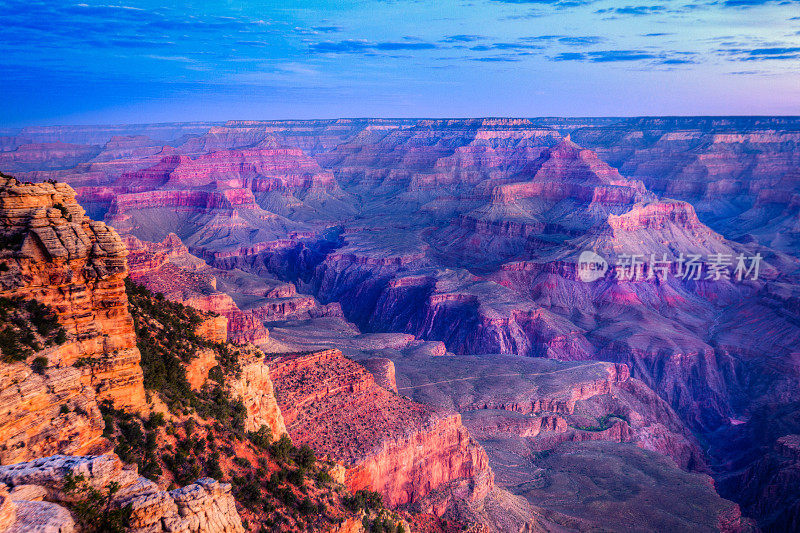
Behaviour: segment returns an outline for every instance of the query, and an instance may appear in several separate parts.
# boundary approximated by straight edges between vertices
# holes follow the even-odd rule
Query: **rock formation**
[[[241,361],[241,374],[236,378],[231,380],[231,388],[234,394],[242,400],[247,410],[245,425],[245,431],[256,431],[263,426],[270,428],[272,434],[276,439],[287,432],[283,417],[275,396],[273,383],[270,374],[270,369],[265,362],[262,355],[258,354]]]
[[[83,497],[81,490],[69,490],[68,480],[80,479],[90,488],[105,492],[113,483],[117,489],[112,496],[108,507],[115,509],[131,506],[128,531],[135,533],[155,532],[218,533],[237,533],[245,531],[230,492],[230,485],[222,484],[210,479],[202,479],[191,485],[170,491],[162,491],[151,481],[139,476],[134,468],[126,467],[114,454],[95,456],[68,456],[58,455],[40,458],[30,462],[0,467],[0,482],[12,490],[4,497],[0,491],[0,498],[8,499],[15,510],[15,519],[8,531],[26,531],[42,525],[44,513],[52,531],[70,532],[73,525],[68,508]],[[25,498],[33,493],[38,494],[41,501],[30,501]]]
[[[12,178],[3,177],[0,195],[0,224],[5,246],[0,254],[4,269],[0,276],[0,297],[35,300],[52,308],[66,333],[60,345],[53,345],[34,355],[45,361],[44,368],[32,368],[33,357],[1,366],[2,406],[0,413],[0,459],[4,464],[56,453],[88,453],[106,450],[108,445],[102,437],[103,422],[96,404],[107,399],[119,407],[140,409],[145,405],[141,368],[123,282],[127,272],[125,247],[115,232],[104,224],[86,220],[71,188],[62,184],[22,185]]]
[[[123,279],[127,275],[126,248],[115,231],[102,223],[89,220],[75,200],[73,189],[63,184],[22,185],[13,178],[3,178],[0,190],[0,219],[4,239],[20,242],[19,246],[3,249],[2,259],[7,268],[0,276],[1,296],[36,300],[53,307],[70,337],[69,344],[54,352],[50,364],[57,366],[70,366],[81,360],[84,381],[95,389],[98,400],[110,399],[115,405],[136,409],[144,405],[144,392],[132,321],[128,312]]]
[[[478,499],[486,495],[494,480],[485,454],[462,425],[458,415],[440,416],[423,405],[412,402],[378,386],[371,374],[358,364],[347,359],[337,350],[324,350],[305,354],[290,354],[276,357],[270,363],[276,394],[289,434],[295,442],[309,445],[319,453],[345,464],[345,483],[352,492],[363,489],[379,491],[388,505],[397,506],[420,500],[432,491],[452,482],[465,479],[470,485],[472,498]]]

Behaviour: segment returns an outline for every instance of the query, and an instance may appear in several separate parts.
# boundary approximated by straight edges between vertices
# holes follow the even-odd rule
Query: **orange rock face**
[[[366,489],[380,492],[388,505],[399,506],[419,500],[434,490],[454,481],[469,481],[473,498],[479,498],[485,495],[493,484],[493,476],[485,453],[461,424],[460,415],[443,416],[422,405],[401,397],[376,384],[372,375],[362,366],[346,358],[337,350],[324,350],[313,353],[282,356],[270,361],[278,401],[290,435],[296,444],[308,444],[318,453],[343,463],[346,468],[345,483],[351,491]]]
[[[275,397],[273,383],[270,377],[270,368],[264,363],[263,357],[246,357],[241,360],[241,375],[237,378],[230,381],[231,390],[241,399],[247,410],[247,416],[245,422],[245,431],[257,431],[263,424],[271,429],[273,437],[278,437],[287,432],[282,414]]]
[[[203,349],[198,352],[197,356],[186,365],[186,379],[192,389],[197,390],[201,389],[207,378],[210,370],[218,364],[214,351],[209,349]]]
[[[94,390],[82,382],[80,370],[72,367],[49,368],[41,374],[35,372],[24,362],[0,365],[0,383],[4,384],[0,392],[0,464],[7,464],[56,453],[69,453],[82,454],[103,452],[110,450],[110,445],[102,436],[104,423],[96,402]]]
[[[479,499],[487,495],[493,483],[493,478],[485,452],[471,437],[461,422],[461,416],[457,414],[430,421],[426,425],[396,439],[384,441],[381,448],[346,471],[345,484],[353,492],[363,489],[378,491],[383,495],[387,504],[393,506],[406,504],[417,500],[442,486],[459,479],[469,479],[472,485],[472,499]]]
[[[139,353],[136,347],[132,319],[128,312],[123,280],[127,273],[126,248],[114,230],[102,223],[89,220],[74,199],[74,191],[67,185],[50,183],[23,185],[12,179],[4,178],[0,185],[0,222],[5,237],[19,236],[23,239],[20,248],[3,250],[2,258],[9,269],[0,276],[0,295],[37,300],[54,308],[60,322],[71,336],[71,348],[58,351],[59,365],[71,365],[82,359],[83,380],[95,389],[99,400],[109,399],[116,405],[138,409],[145,404]]]
[[[117,406],[137,410],[145,405],[142,370],[123,281],[127,272],[125,247],[115,232],[104,224],[85,219],[83,209],[74,201],[74,190],[63,184],[21,184],[14,179],[0,178],[0,234],[12,244],[0,250],[0,262],[7,266],[0,276],[0,297],[34,299],[51,307],[68,334],[65,343],[35,354],[47,360],[47,368],[36,374],[26,362],[2,365],[0,373],[0,459],[3,463],[25,460],[51,453],[85,453],[103,451],[109,444],[102,438],[103,422],[96,402],[109,399]]]

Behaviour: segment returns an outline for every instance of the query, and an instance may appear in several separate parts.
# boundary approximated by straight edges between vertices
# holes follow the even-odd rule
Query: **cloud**
[[[437,45],[426,42],[372,42],[364,40],[353,40],[349,39],[338,41],[326,41],[309,44],[309,50],[313,53],[367,53],[379,51],[403,51],[426,50],[436,49]]]
[[[575,52],[562,53],[550,58],[554,61],[583,61],[597,63],[638,61],[642,60],[659,59],[658,55],[649,52],[638,50],[607,50],[605,51]]]
[[[452,35],[446,36],[439,42],[446,43],[466,43],[473,42],[485,39],[485,37],[480,35],[466,34],[460,34],[458,35]]]
[[[558,40],[559,43],[571,46],[582,46],[596,44],[603,42],[604,38],[597,36],[590,36],[574,37],[567,36],[563,37],[559,37]]]
[[[485,45],[478,45],[470,47],[470,50],[475,51],[490,51],[494,50],[517,51],[522,51],[539,50],[543,48],[542,45],[519,42],[496,42]]]
[[[746,52],[752,56],[768,56],[783,55],[791,53],[800,53],[800,47],[775,47],[771,48],[763,48],[753,49]]]
[[[676,65],[695,64],[696,62],[695,60],[686,58],[668,58],[670,59],[665,59],[658,61],[658,64],[667,65]]]
[[[772,4],[789,5],[799,3],[798,0],[726,0],[722,2],[722,6],[729,7],[746,8],[762,6]]]
[[[504,4],[546,8],[552,10],[561,10],[578,7],[594,3],[596,0],[491,0],[495,2]],[[533,12],[522,15],[513,15],[506,18],[511,19],[537,18],[544,15],[545,13]]]
[[[505,55],[503,56],[489,56],[474,58],[470,58],[470,61],[483,62],[517,62],[521,60],[519,57]]]
[[[637,6],[629,6],[613,8],[605,8],[596,10],[595,13],[600,14],[612,14],[621,15],[640,16],[656,14],[666,11],[665,6],[659,5],[641,5]]]
[[[509,4],[530,5],[537,5],[559,7],[575,7],[592,3],[596,0],[492,0],[496,2]]]
[[[562,53],[550,58],[554,61],[582,61],[587,59],[586,53],[572,52]]]
[[[782,47],[767,47],[747,49],[738,48],[734,49],[724,49],[720,50],[721,53],[732,56],[741,61],[760,61],[783,60],[789,60],[800,59],[800,47],[794,46],[786,46]]]

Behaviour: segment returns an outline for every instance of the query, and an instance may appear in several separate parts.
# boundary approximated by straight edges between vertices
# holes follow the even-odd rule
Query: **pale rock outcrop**
[[[167,492],[159,489],[156,484],[138,475],[135,467],[123,465],[115,454],[96,456],[68,456],[60,455],[45,457],[29,462],[0,467],[0,482],[15,488],[25,486],[27,494],[36,493],[31,485],[39,486],[39,494],[45,494],[43,503],[17,499],[11,503],[16,506],[16,520],[41,521],[40,515],[46,513],[58,517],[64,515],[55,508],[66,510],[54,504],[68,505],[81,497],[79,493],[65,491],[65,481],[70,477],[82,476],[86,484],[103,492],[113,482],[120,488],[113,497],[111,505],[118,508],[130,505],[132,510],[128,531],[132,533],[239,533],[244,531],[229,485],[205,478],[187,486]],[[39,529],[39,531],[59,531],[66,533],[73,531],[65,525],[60,529]],[[0,513],[4,512],[4,495],[0,491]]]
[[[386,389],[397,393],[397,385],[395,377],[395,371],[394,364],[390,359],[382,358],[372,358],[359,361],[364,367],[372,373],[376,383]]]
[[[241,372],[238,377],[229,379],[229,385],[233,394],[242,400],[247,410],[245,425],[245,431],[256,431],[263,425],[269,427],[274,438],[287,433],[287,431],[281,411],[276,399],[269,366],[265,363],[263,355],[258,351],[256,354],[248,354],[241,363]]]

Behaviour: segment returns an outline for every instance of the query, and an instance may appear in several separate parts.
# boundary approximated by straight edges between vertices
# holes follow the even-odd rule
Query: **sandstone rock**
[[[43,501],[47,497],[48,493],[47,489],[45,487],[38,485],[16,485],[10,493],[11,500]]]
[[[109,451],[110,445],[102,436],[104,423],[96,402],[95,390],[81,381],[81,370],[69,366],[49,368],[41,374],[33,371],[27,364],[21,363],[0,365],[0,384],[4,387],[0,391],[0,463],[6,464],[56,453],[95,453]],[[60,347],[58,351],[69,348]]]
[[[68,510],[61,506],[49,502],[29,501],[15,501],[16,513],[15,522],[2,532],[7,533],[73,533],[76,529],[74,522]]]
[[[397,393],[397,385],[395,377],[395,371],[394,364],[391,360],[382,358],[373,358],[359,361],[364,367],[372,373],[376,383],[386,389]]]
[[[270,373],[270,368],[264,360],[263,354],[257,352],[256,356],[251,356],[240,362],[241,366],[241,373],[239,377],[229,380],[229,384],[234,395],[242,400],[247,410],[247,416],[245,422],[245,431],[256,431],[263,425],[269,427],[273,437],[277,438],[287,432],[281,410],[277,402]]]
[[[346,466],[345,483],[352,491],[364,489],[379,491],[388,505],[395,506],[407,504],[423,497],[431,491],[452,481],[464,479],[470,484],[473,497],[480,498],[492,486],[493,476],[484,451],[469,435],[457,415],[441,417],[424,406],[402,398],[376,384],[372,375],[359,365],[343,357],[339,350],[324,350],[309,354],[289,354],[271,359],[270,366],[278,401],[290,436],[295,444],[308,444],[320,455],[342,462]]]
[[[33,298],[56,309],[60,322],[72,337],[70,344],[52,355],[60,356],[58,364],[68,366],[82,359],[82,381],[96,390],[98,400],[110,399],[116,406],[137,409],[144,407],[144,389],[132,321],[128,311],[123,280],[127,273],[126,248],[115,231],[104,224],[85,219],[83,209],[75,202],[73,190],[68,185],[47,183],[24,186],[12,178],[2,178],[0,185],[0,224],[4,235],[22,235],[24,240],[20,250],[3,250],[2,257],[10,269],[0,277],[0,296]],[[61,206],[64,214],[54,206]]]
[[[20,487],[20,495],[33,492],[28,487],[36,484],[45,493],[46,503],[15,499],[12,503],[16,506],[16,524],[23,523],[23,528],[10,531],[55,531],[71,532],[72,520],[67,510],[49,501],[66,505],[78,498],[79,494],[65,492],[64,483],[68,476],[82,476],[88,485],[104,492],[111,483],[117,483],[119,490],[113,497],[112,504],[121,507],[129,505],[133,508],[129,529],[132,533],[176,532],[185,533],[240,533],[244,530],[228,485],[206,478],[185,487],[168,492],[160,490],[155,483],[139,476],[134,468],[125,467],[116,455],[96,456],[60,456],[44,457],[30,462],[0,467],[0,480],[13,488]]]
[[[198,351],[197,356],[190,361],[186,366],[186,378],[190,386],[194,390],[200,390],[206,381],[210,370],[218,364],[214,351],[209,349],[202,349]]]
[[[0,531],[4,531],[12,525],[16,520],[16,506],[10,497],[7,487],[4,484],[0,486]]]

